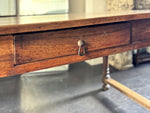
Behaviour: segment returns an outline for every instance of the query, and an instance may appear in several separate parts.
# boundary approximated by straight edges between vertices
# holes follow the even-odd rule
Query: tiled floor
[[[0,79],[0,113],[149,113],[149,112],[134,102],[129,99],[118,91],[112,88],[108,91],[104,92],[101,91],[102,81],[101,83],[102,71],[102,65],[98,65],[92,66],[84,62],[73,64],[69,66],[69,71],[57,71],[35,72],[29,73],[24,75],[5,78]],[[114,69],[111,69],[112,73],[111,76],[115,79],[120,82],[137,92],[149,99],[150,99],[150,63],[146,63],[138,66],[138,67],[129,70],[123,71],[118,71]]]

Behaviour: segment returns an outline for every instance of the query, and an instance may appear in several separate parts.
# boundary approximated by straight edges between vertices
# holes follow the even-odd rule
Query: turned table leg
[[[109,65],[108,60],[108,56],[104,56],[106,57],[103,57],[103,80],[102,78],[103,84],[104,82],[103,89],[104,91],[108,90],[110,86],[114,87],[116,89],[127,96],[134,101],[137,102],[137,103],[145,108],[150,111],[150,100],[149,100],[135,92],[130,89],[122,84],[111,78],[110,79]]]
[[[110,72],[108,60],[108,56],[104,56],[103,59],[103,75],[102,82],[104,83],[102,89],[105,91],[109,89],[110,87],[110,85],[104,81],[107,79],[110,79]]]

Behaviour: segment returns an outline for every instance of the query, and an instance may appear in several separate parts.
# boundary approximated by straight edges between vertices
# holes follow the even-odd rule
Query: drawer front
[[[43,32],[36,33],[24,34],[15,35],[15,49],[16,65],[38,61],[55,58],[71,55],[77,55],[79,47],[78,46],[78,42],[79,40],[83,40],[85,45],[86,52],[85,56],[88,52],[101,49],[118,46],[128,44],[130,43],[130,24],[128,23],[123,23],[121,24],[117,24],[107,25],[101,26],[103,25],[95,26],[91,26],[79,28],[75,28],[59,30]]]
[[[141,40],[150,39],[150,19],[146,19],[148,20],[139,20],[132,22],[132,41],[137,41]]]

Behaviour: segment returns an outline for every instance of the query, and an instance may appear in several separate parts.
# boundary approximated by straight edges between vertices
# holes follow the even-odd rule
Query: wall
[[[69,0],[69,13],[84,13],[85,11],[85,0]]]
[[[69,0],[69,12],[72,13],[85,13],[83,12],[89,13],[93,13],[104,12],[106,9],[106,0]]]
[[[134,0],[107,0],[107,11],[117,11],[128,10],[132,10],[134,7]]]
[[[11,15],[15,15],[15,0],[0,0],[0,16],[6,16]]]
[[[135,0],[135,8],[138,9],[150,9],[150,0]]]
[[[86,0],[86,13],[99,13],[107,11],[106,10],[106,1],[108,0]]]
[[[31,15],[44,14],[59,13],[64,13],[68,12],[68,0],[20,0],[20,14],[23,15]]]

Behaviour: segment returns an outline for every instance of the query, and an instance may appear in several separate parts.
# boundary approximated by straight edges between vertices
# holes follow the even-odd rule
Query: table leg
[[[108,60],[108,56],[104,56],[106,57],[103,57],[103,78],[102,80],[104,84],[102,89],[105,91],[109,89],[110,87],[110,85],[127,96],[131,99],[139,104],[145,108],[150,111],[150,100],[149,100],[144,97],[133,91],[127,87],[111,78],[110,77],[110,73]]]
[[[103,75],[102,82],[104,83],[102,89],[105,91],[109,89],[110,87],[110,85],[108,83],[107,84],[105,80],[108,79],[110,79],[110,72],[108,60],[108,56],[104,56],[103,59]]]

